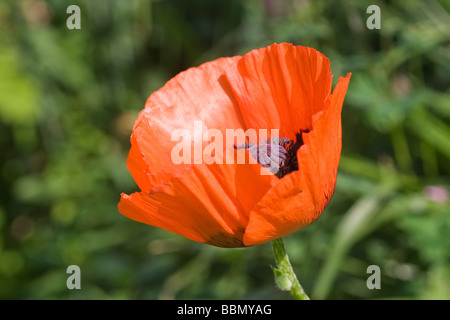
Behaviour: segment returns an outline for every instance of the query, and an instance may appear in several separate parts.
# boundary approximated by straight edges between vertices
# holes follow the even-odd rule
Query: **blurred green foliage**
[[[276,290],[270,267],[273,263],[270,244],[241,249],[222,249],[196,243],[165,231],[129,220],[117,212],[120,192],[131,193],[138,189],[125,166],[131,128],[147,97],[180,71],[218,57],[235,55],[276,42],[287,42],[316,48],[330,58],[334,81],[348,72],[353,73],[343,110],[343,150],[334,197],[319,220],[312,225],[285,238],[292,263],[305,290],[315,299],[450,299],[450,90],[450,1],[382,1],[240,0],[218,1],[145,0],[113,1],[7,0],[0,2],[0,299],[289,299],[288,293]],[[381,267],[381,290],[370,290],[366,287],[367,267],[374,264]],[[66,7],[77,3],[81,9],[81,30],[68,30]],[[367,7],[375,3],[381,7],[381,29],[366,29]],[[81,290],[68,290],[66,268],[73,263],[81,268]]]

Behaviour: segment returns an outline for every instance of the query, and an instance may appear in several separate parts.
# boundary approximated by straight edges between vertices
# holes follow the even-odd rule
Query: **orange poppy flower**
[[[283,43],[251,51],[244,55],[218,59],[180,73],[149,97],[134,125],[127,165],[141,191],[130,195],[122,194],[118,208],[120,213],[134,220],[174,232],[192,240],[220,247],[237,247],[257,245],[289,234],[310,224],[318,218],[330,200],[334,191],[341,148],[341,110],[350,77],[341,78],[331,94],[332,76],[328,59],[315,49]],[[204,135],[205,129],[214,129],[215,137],[227,136],[228,130],[278,130],[278,140],[272,134],[267,140],[246,138],[244,142],[237,137],[223,143],[223,149],[209,153],[213,139]],[[270,170],[271,152],[279,164],[277,172]],[[188,149],[180,150],[179,136],[186,138]],[[193,159],[193,161],[173,161],[174,152],[183,159]],[[246,157],[244,163],[238,162],[241,155]],[[174,133],[183,133],[174,139]],[[259,155],[263,148],[267,153]]]

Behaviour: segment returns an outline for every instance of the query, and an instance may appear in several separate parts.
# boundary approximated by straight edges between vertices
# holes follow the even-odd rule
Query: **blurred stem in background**
[[[389,197],[396,188],[397,180],[392,180],[384,184],[380,185],[374,193],[361,198],[356,202],[353,205],[343,217],[337,226],[333,237],[330,243],[329,256],[321,270],[315,283],[312,295],[316,299],[323,299],[327,298],[343,260],[352,246],[364,236],[372,231],[376,222],[376,216],[382,203]]]

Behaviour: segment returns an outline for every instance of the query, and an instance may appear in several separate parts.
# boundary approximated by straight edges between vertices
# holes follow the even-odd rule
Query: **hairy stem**
[[[291,296],[296,300],[310,300],[310,299],[299,282],[295,274],[291,265],[285,248],[285,244],[283,238],[279,238],[272,241],[272,247],[276,265],[273,269],[274,274],[276,283],[279,288],[284,291],[290,291]]]

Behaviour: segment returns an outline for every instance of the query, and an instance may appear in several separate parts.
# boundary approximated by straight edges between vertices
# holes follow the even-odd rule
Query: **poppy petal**
[[[268,47],[251,51],[243,56],[237,63],[226,70],[226,75],[231,87],[236,102],[240,110],[246,127],[258,129],[279,129],[281,137],[295,139],[295,134],[302,130],[312,129],[312,116],[322,110],[325,102],[331,91],[331,75],[328,58],[316,50],[311,48],[282,43],[272,45]]]
[[[127,161],[128,168],[141,190],[148,191],[154,187],[182,174],[191,165],[185,164],[174,164],[171,158],[171,151],[178,142],[172,140],[172,135],[177,130],[188,130],[192,139],[195,135],[193,121],[201,121],[204,126],[220,130],[242,128],[243,124],[239,112],[229,97],[230,93],[223,75],[225,69],[235,64],[240,57],[231,58],[222,58],[182,72],[167,82],[165,86],[151,95],[146,102],[145,108],[140,114],[135,123],[131,139],[131,149]]]
[[[249,221],[244,237],[244,244],[248,246],[258,244],[284,236],[300,229],[316,220],[330,200],[334,191],[341,148],[341,111],[351,74],[349,74],[344,78],[340,78],[338,83],[333,93],[325,103],[326,110],[322,111],[314,116],[312,122],[312,131],[302,134],[304,145],[297,151],[299,170],[285,176],[267,193],[250,214]]]
[[[210,164],[194,165],[179,178],[175,178],[161,186],[149,192],[141,192],[128,195],[122,194],[119,206],[119,212],[134,220],[168,230],[186,237],[192,240],[222,247],[239,247],[244,246],[243,237],[248,221],[248,213],[270,188],[277,179],[272,175],[261,175],[261,167],[257,164],[237,164],[238,153],[248,153],[247,151],[228,149],[227,152],[233,152],[235,164]],[[254,181],[259,181],[255,186]]]

